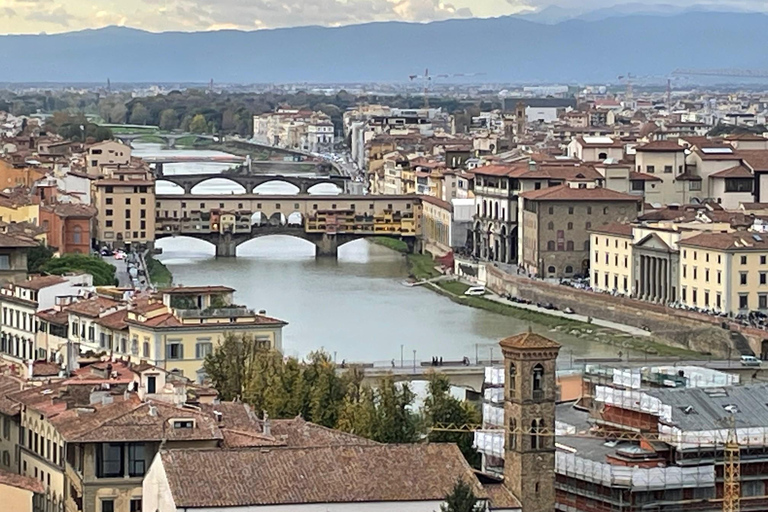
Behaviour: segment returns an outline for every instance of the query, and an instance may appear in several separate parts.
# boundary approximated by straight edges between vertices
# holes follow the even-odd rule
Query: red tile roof
[[[427,501],[443,501],[459,478],[471,484],[477,497],[485,499],[487,495],[455,444],[427,444],[339,446],[333,447],[221,450],[166,450],[160,454],[176,507],[235,507],[269,505],[294,505],[316,503],[353,503]]]
[[[739,150],[738,155],[750,168],[756,171],[768,171],[768,150]]]
[[[642,197],[623,193],[609,189],[596,187],[592,188],[576,188],[565,184],[563,185],[525,192],[519,195],[527,200],[548,201],[627,201],[638,202],[642,201]]]
[[[638,146],[635,148],[637,152],[684,152],[685,148],[673,140],[657,140],[659,141],[654,141]]]
[[[748,251],[753,250],[768,251],[768,236],[764,235],[755,235],[751,233],[742,231],[728,233],[702,233],[679,241],[678,245],[682,246],[699,247],[707,249],[722,250]]]
[[[629,180],[656,181],[664,181],[657,176],[646,173],[640,172],[631,171],[629,174]]]
[[[66,279],[56,275],[51,275],[47,276],[34,276],[27,280],[22,282],[16,283],[16,287],[38,291],[45,288],[66,282]]]
[[[528,331],[517,335],[506,338],[500,341],[499,344],[502,348],[519,349],[558,349],[562,346],[554,341],[539,334]]]
[[[633,226],[630,224],[616,222],[594,227],[589,231],[593,233],[597,233],[614,235],[632,238],[633,234]]]
[[[126,318],[128,311],[124,309],[97,319],[96,323],[110,329],[115,330],[123,330],[127,328]]]
[[[120,305],[120,303],[111,299],[104,297],[99,296],[84,300],[66,306],[66,311],[77,314],[94,318],[99,316],[103,312]]]
[[[45,490],[43,483],[37,479],[9,472],[4,470],[0,470],[0,486],[4,485],[32,492],[32,493],[43,494]]]
[[[742,165],[739,165],[711,174],[710,177],[719,178],[752,178],[754,177],[752,173],[749,169]]]

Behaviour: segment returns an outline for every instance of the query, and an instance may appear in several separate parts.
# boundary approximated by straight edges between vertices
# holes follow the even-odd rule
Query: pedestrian
[[[443,364],[443,359],[441,356],[439,359],[439,366],[442,366]]]
[[[391,361],[391,367],[394,368],[395,368],[395,361],[393,358]]]

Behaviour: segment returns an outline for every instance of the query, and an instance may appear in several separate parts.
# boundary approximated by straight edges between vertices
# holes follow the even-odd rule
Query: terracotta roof
[[[701,177],[695,174],[690,170],[686,169],[684,173],[677,175],[676,180],[687,181],[702,181]]]
[[[768,171],[768,150],[739,150],[738,155],[750,168],[756,171]]]
[[[39,245],[37,242],[30,238],[24,236],[18,235],[11,235],[3,233],[0,233],[0,247],[5,248],[28,248],[35,247]]]
[[[731,134],[724,135],[726,140],[746,141],[757,141],[768,142],[768,139],[760,135],[752,133],[735,133]]]
[[[657,176],[646,173],[640,172],[630,171],[629,176],[629,180],[656,181],[664,181]]]
[[[741,207],[745,210],[763,210],[768,209],[768,203],[741,203]]]
[[[753,178],[754,176],[750,170],[743,165],[739,165],[711,174],[710,177],[719,178],[739,178],[743,177],[748,178]]]
[[[491,176],[510,176],[516,172],[520,171],[520,165],[505,165],[498,164],[494,165],[490,165],[475,168],[473,171],[476,175]],[[526,162],[525,167],[527,168],[528,166]]]
[[[451,212],[453,211],[453,207],[452,203],[444,201],[438,198],[431,196],[427,195],[423,195],[419,197],[425,202],[430,203]]]
[[[607,138],[611,139],[610,143],[601,141],[597,142],[589,141],[585,140],[585,136],[580,136],[575,138],[579,143],[582,147],[597,148],[623,148],[624,146],[622,141],[610,138],[611,137],[595,137],[600,139]],[[586,137],[590,138],[589,136]]]
[[[523,349],[558,349],[562,346],[556,342],[538,334],[530,331],[506,338],[500,341],[499,344],[502,348]]]
[[[522,197],[529,200],[553,201],[557,200],[580,201],[578,200],[591,201],[627,201],[638,202],[642,200],[641,196],[630,195],[609,189],[596,187],[592,188],[576,188],[566,184],[552,187],[525,192],[519,195]]]
[[[0,375],[0,413],[9,416],[13,416],[19,413],[20,407],[19,403],[17,401],[9,399],[6,395],[20,391],[23,387],[23,382],[17,378],[5,375]]]
[[[120,305],[120,303],[111,299],[104,297],[98,296],[90,299],[82,300],[65,307],[66,311],[84,316],[97,317],[106,310]]]
[[[36,313],[37,317],[47,322],[59,325],[68,325],[68,313],[64,310],[48,309]]]
[[[39,291],[40,290],[52,286],[66,282],[66,279],[56,275],[50,275],[48,276],[35,276],[25,281],[20,282],[15,284],[17,287],[26,289]]]
[[[615,222],[591,228],[593,229],[588,230],[593,233],[597,233],[608,234],[627,237],[631,238],[633,235],[633,226],[630,224]]]
[[[537,165],[535,169],[530,169],[527,165],[519,167],[511,176],[521,179],[559,179],[572,181],[576,180],[595,181],[603,178],[602,174],[598,172],[595,168],[589,165],[578,164],[574,165],[569,163],[560,165],[552,164],[543,164]]]
[[[59,203],[52,207],[44,207],[58,216],[64,218],[91,218],[97,215],[97,209],[93,206],[84,204],[68,203]]]
[[[459,478],[471,483],[478,498],[488,497],[455,444],[372,445],[329,447],[228,450],[167,450],[160,453],[176,507],[226,507],[323,503],[348,503],[418,501],[443,501]]]
[[[521,503],[507,487],[503,482],[490,484],[487,483],[483,484],[483,488],[486,492],[489,498],[490,504],[490,510],[521,509],[522,507]]]
[[[58,376],[61,370],[61,366],[55,363],[44,361],[35,361],[33,364],[33,377],[53,377]]]
[[[100,179],[95,182],[96,186],[100,187],[109,186],[124,186],[128,187],[139,186],[154,186],[155,182],[147,180],[126,180],[104,179]]]
[[[0,470],[0,485],[4,485],[32,492],[33,493],[42,494],[45,492],[45,488],[41,480],[13,473],[4,470]]]
[[[178,327],[183,325],[181,321],[176,318],[172,313],[166,313],[164,314],[158,315],[151,318],[147,318],[142,321],[131,319],[127,319],[127,323],[138,324],[150,327]]]
[[[96,323],[110,329],[115,330],[123,330],[127,328],[126,318],[128,311],[124,309],[97,319]]]
[[[635,147],[636,152],[684,152],[685,148],[673,140],[660,140],[654,141]]]
[[[306,447],[372,444],[379,444],[352,434],[329,428],[313,423],[307,421],[299,417],[288,420],[271,420],[271,429],[272,435],[285,440],[289,447]]]
[[[689,238],[681,239],[677,244],[681,246],[696,247],[718,250],[751,251],[753,250],[768,251],[768,236],[764,235],[756,235],[748,232],[740,231],[729,233],[702,233]]]

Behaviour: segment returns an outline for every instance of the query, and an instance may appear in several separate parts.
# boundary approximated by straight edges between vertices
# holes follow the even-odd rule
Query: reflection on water
[[[319,348],[334,354],[338,361],[376,361],[386,365],[392,358],[399,364],[401,356],[407,361],[422,360],[436,356],[448,359],[501,357],[497,343],[502,338],[530,328],[564,343],[560,360],[562,365],[573,357],[615,355],[615,348],[551,331],[543,326],[459,305],[425,288],[407,288],[400,283],[407,274],[407,265],[402,255],[363,240],[350,243],[340,248],[338,260],[324,258],[315,259],[315,247],[307,241],[286,237],[274,236],[253,240],[239,247],[237,259],[215,259],[213,246],[203,241],[181,237],[159,240],[157,246],[165,252],[158,258],[171,268],[176,284],[193,285],[223,284],[235,288],[237,302],[289,322],[284,331],[285,354],[302,357]],[[159,145],[139,144],[135,152],[139,156],[180,155],[220,155],[220,152],[193,150],[162,150]],[[230,167],[225,164],[185,164],[165,165],[166,172],[218,172]],[[297,192],[290,184],[274,182],[262,185],[256,192],[264,194],[289,194]],[[194,192],[232,194],[231,183],[207,182]],[[338,193],[334,185],[319,185],[311,189],[313,193]],[[158,183],[158,194],[165,194],[167,184]]]

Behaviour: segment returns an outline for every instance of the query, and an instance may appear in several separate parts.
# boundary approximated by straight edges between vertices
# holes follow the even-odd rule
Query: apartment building
[[[624,155],[624,146],[623,141],[605,136],[577,136],[568,144],[567,153],[568,157],[573,158],[585,162],[601,162],[607,159],[618,161],[623,159]]]
[[[522,240],[520,262],[527,272],[536,276],[551,278],[571,277],[575,275],[589,275],[590,263],[590,229],[618,220],[630,221],[635,219],[642,210],[642,199],[636,196],[577,182],[520,193]]]
[[[635,148],[636,153],[635,160],[636,172],[655,177],[659,180],[655,184],[652,200],[663,205],[674,203],[686,203],[688,199],[685,194],[684,185],[686,184],[690,187],[692,181],[685,183],[678,181],[678,178],[686,172],[685,148],[675,141],[659,140],[640,145]]]
[[[703,233],[680,240],[680,276],[681,302],[688,306],[719,311],[731,314],[747,313],[751,311],[768,312],[768,241],[760,234],[741,231],[727,233]]]
[[[108,165],[121,166],[126,166],[130,164],[131,160],[132,148],[119,142],[110,140],[101,142],[87,147],[85,155],[87,174],[91,176],[98,176],[102,174],[102,166]]]
[[[98,212],[95,224],[95,237],[97,244],[117,248],[150,246],[154,243],[156,214],[155,181],[149,170],[144,168],[114,170],[108,175],[93,182],[93,202]]]
[[[95,207],[85,204],[59,203],[50,205],[44,205],[40,207],[40,226],[45,232],[47,245],[54,248],[61,254],[89,254],[92,242],[92,224],[97,215],[97,211]]]
[[[613,222],[591,228],[590,233],[590,249],[593,255],[590,266],[591,287],[596,290],[607,292],[616,292],[628,296],[633,293],[633,256],[632,252],[633,236],[633,225],[626,223]]]
[[[253,116],[253,135],[256,140],[271,145],[314,152],[326,151],[332,148],[334,141],[334,127],[330,117],[319,111],[279,109],[276,112]]]

